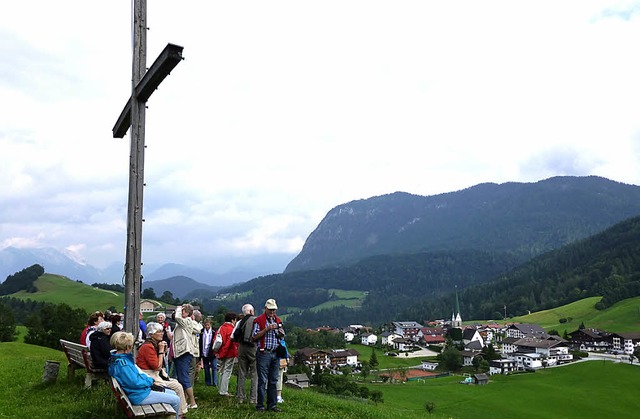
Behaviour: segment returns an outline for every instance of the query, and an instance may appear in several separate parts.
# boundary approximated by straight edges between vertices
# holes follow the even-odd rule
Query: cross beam
[[[183,47],[169,43],[166,46],[140,81],[135,87],[135,95],[139,101],[146,102],[159,85],[164,80],[183,58],[182,55]],[[131,125],[131,99],[129,99],[123,109],[117,121],[112,130],[114,138],[123,138]]]
[[[133,25],[132,93],[113,128],[113,138],[122,138],[131,126],[130,163],[127,226],[127,240],[125,270],[125,319],[124,329],[137,337],[139,330],[139,322],[141,286],[142,279],[141,270],[142,227],[144,172],[144,166],[146,102],[153,92],[170,72],[182,59],[182,47],[169,43],[147,72],[146,69],[146,35],[147,27],[146,20],[147,0],[133,0],[134,6],[132,13]]]

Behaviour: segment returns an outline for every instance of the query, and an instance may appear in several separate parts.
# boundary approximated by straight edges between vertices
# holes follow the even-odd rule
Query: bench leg
[[[88,372],[87,371],[85,378],[84,388],[86,389],[90,389],[92,386],[93,376],[94,375]]]
[[[69,380],[75,377],[75,367],[73,364],[69,364],[67,368],[67,376]]]

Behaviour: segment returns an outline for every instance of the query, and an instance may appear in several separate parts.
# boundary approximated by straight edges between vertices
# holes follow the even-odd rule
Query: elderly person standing
[[[243,403],[246,398],[246,394],[245,383],[248,376],[251,381],[249,400],[250,404],[256,404],[257,400],[257,388],[258,382],[256,364],[256,344],[252,341],[253,323],[256,318],[254,308],[251,304],[245,304],[242,308],[243,318],[236,326],[240,331],[242,338],[239,343],[238,348],[238,372],[236,396],[239,403]]]
[[[202,368],[204,369],[205,383],[208,386],[217,386],[218,382],[217,377],[217,359],[212,349],[213,341],[213,337],[216,331],[211,326],[211,319],[204,319],[204,328],[200,334],[199,345]]]
[[[277,405],[277,384],[279,375],[280,363],[276,351],[280,341],[285,335],[281,320],[276,316],[276,311],[278,307],[274,299],[268,299],[265,304],[264,313],[256,318],[254,322],[253,335],[253,339],[258,345],[256,357],[258,374],[258,394],[256,408],[258,412],[264,412],[265,408],[265,395],[266,399],[267,410],[275,412],[283,412]]]
[[[220,375],[218,393],[224,396],[233,396],[228,393],[229,381],[233,371],[233,366],[238,355],[237,343],[232,341],[231,337],[236,321],[237,316],[236,313],[230,312],[225,314],[225,321],[216,332],[222,335],[222,346],[216,355],[220,363]]]
[[[165,355],[168,351],[168,345],[163,339],[164,328],[161,324],[154,322],[147,323],[147,340],[139,347],[136,359],[136,365],[146,374],[153,378],[156,385],[172,389],[180,398],[180,411],[183,415],[187,414],[188,409],[182,386],[176,379],[170,379],[164,369],[163,370]]]
[[[158,403],[168,403],[173,407],[176,413],[176,419],[180,419],[180,399],[173,390],[167,389],[164,392],[154,391],[150,388],[154,383],[153,379],[141,371],[135,364],[131,353],[134,343],[134,338],[131,333],[123,332],[117,332],[111,338],[111,346],[115,348],[116,352],[112,354],[109,364],[108,372],[110,376],[116,379],[133,405],[146,405]]]
[[[203,327],[193,319],[193,307],[190,303],[176,307],[175,316],[176,326],[172,343],[174,358],[174,363],[178,380],[183,387],[184,391],[189,403],[188,407],[192,409],[197,408],[190,375],[190,368],[194,354],[199,354],[198,345],[198,335]]]
[[[162,340],[167,343],[167,348],[170,348],[171,340],[173,335],[171,326],[167,320],[166,313],[160,312],[156,316],[159,324],[163,327],[163,336]],[[169,371],[169,351],[168,349],[164,356],[164,363],[167,374]]]

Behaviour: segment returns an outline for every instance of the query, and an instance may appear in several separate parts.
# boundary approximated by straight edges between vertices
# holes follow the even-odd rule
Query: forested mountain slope
[[[347,203],[332,209],[307,239],[302,250],[288,265],[285,272],[290,272],[349,265],[370,256],[390,254],[410,254],[424,252],[472,249],[495,252],[509,252],[520,258],[527,259],[595,234],[621,221],[640,214],[640,187],[620,183],[594,176],[584,177],[556,177],[533,183],[480,184],[460,191],[425,197],[400,192]]]

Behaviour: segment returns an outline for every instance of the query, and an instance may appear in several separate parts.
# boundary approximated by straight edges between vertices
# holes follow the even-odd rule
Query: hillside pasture
[[[86,284],[74,281],[66,277],[46,273],[39,278],[34,283],[38,291],[34,293],[29,293],[25,291],[20,291],[10,296],[26,300],[41,301],[58,304],[65,303],[74,308],[81,308],[89,312],[106,309],[113,306],[119,311],[123,311],[124,297],[122,293],[96,288]]]
[[[367,294],[367,291],[333,289],[328,289],[329,295],[333,294],[336,298],[329,301],[327,301],[310,309],[315,312],[325,309],[341,306],[356,309],[360,309]]]
[[[587,361],[557,368],[551,368],[533,373],[508,376],[491,376],[489,384],[483,386],[458,384],[462,376],[429,379],[398,384],[373,384],[368,387],[384,392],[385,408],[399,413],[398,417],[426,417],[425,403],[429,401],[436,403],[432,418],[517,418],[521,419],[556,418],[567,418],[636,417],[635,408],[637,404],[636,386],[640,372],[640,368],[629,364],[595,361]]]
[[[640,297],[623,300],[604,310],[600,311],[595,308],[595,304],[600,301],[601,297],[590,297],[559,307],[509,319],[512,322],[531,323],[538,324],[547,330],[555,329],[562,335],[565,329],[569,334],[578,329],[582,322],[586,327],[622,333],[637,331],[640,323]],[[564,323],[559,323],[562,318],[571,320]]]

